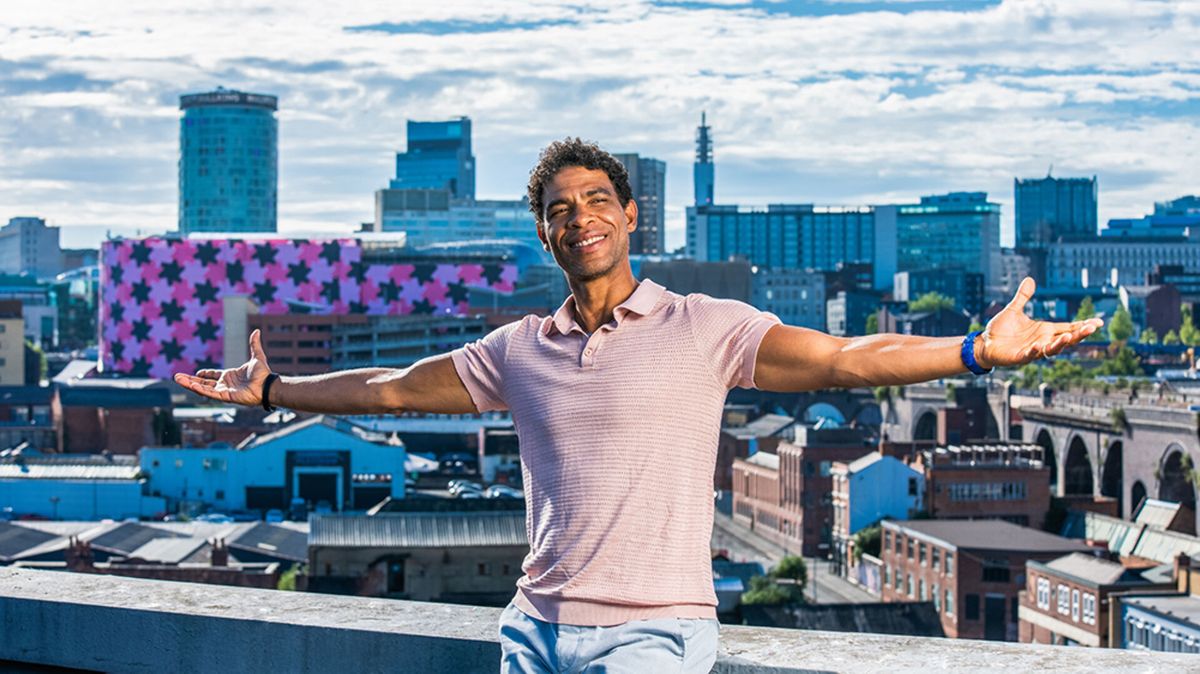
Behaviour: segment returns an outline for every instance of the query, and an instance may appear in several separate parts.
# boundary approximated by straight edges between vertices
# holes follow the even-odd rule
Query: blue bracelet
[[[969,371],[976,375],[982,375],[990,373],[992,369],[985,369],[980,366],[976,360],[974,350],[974,340],[982,331],[972,331],[964,338],[961,349],[961,358],[963,363]]]

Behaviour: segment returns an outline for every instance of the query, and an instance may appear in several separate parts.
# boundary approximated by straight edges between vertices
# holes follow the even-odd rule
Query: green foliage
[[[878,333],[879,329],[878,316],[877,312],[872,312],[867,317],[864,333],[869,335]]]
[[[781,586],[768,577],[756,576],[750,579],[750,589],[742,594],[741,602],[746,605],[779,605],[791,603],[802,600],[802,595],[794,591],[791,586]]]
[[[39,385],[42,380],[46,378],[48,368],[47,359],[40,346],[30,340],[24,340],[24,364],[25,368],[24,385]]]
[[[1142,375],[1140,360],[1130,346],[1121,344],[1117,351],[1102,363],[1095,371],[1098,375],[1131,376]]]
[[[1090,297],[1084,297],[1075,316],[1075,321],[1085,320],[1094,317],[1096,313],[1094,303]]]
[[[984,329],[984,325],[977,320],[973,320],[968,328],[968,332],[981,331]]]
[[[856,561],[861,559],[863,553],[869,554],[878,558],[881,551],[882,529],[879,523],[865,528],[856,533],[854,537],[854,556]]]
[[[945,389],[945,397],[947,402],[953,405],[956,401],[957,394],[956,393],[956,388],[953,382],[947,382]]]
[[[1078,385],[1091,378],[1080,365],[1067,360],[1055,359],[1050,366],[1042,368],[1041,376],[1044,382],[1056,389],[1066,388],[1072,385]]]
[[[1114,432],[1123,433],[1127,427],[1127,417],[1123,407],[1116,407],[1111,409],[1110,410],[1110,419]]]
[[[286,591],[296,591],[296,580],[299,575],[304,575],[306,571],[306,567],[302,565],[294,565],[281,574],[278,581],[276,589]]]
[[[1159,343],[1159,337],[1156,331],[1150,327],[1145,328],[1139,337],[1139,343],[1150,345],[1155,345]]]
[[[1019,369],[1017,379],[1017,384],[1019,388],[1026,389],[1036,389],[1043,382],[1042,371],[1042,367],[1035,363],[1028,363]]]
[[[1133,335],[1135,328],[1130,315],[1124,306],[1119,305],[1115,313],[1108,323],[1108,329],[1110,337],[1114,341],[1125,342]]]
[[[879,403],[890,402],[891,398],[891,387],[885,386],[877,386],[873,388],[873,394],[875,401]]]
[[[1177,345],[1181,343],[1180,338],[1178,334],[1175,330],[1171,330],[1162,338],[1162,345]]]
[[[1179,333],[1179,338],[1182,343],[1188,346],[1195,346],[1200,345],[1200,330],[1197,329],[1194,323],[1191,308],[1187,303],[1182,306],[1182,318],[1181,327]]]
[[[922,295],[916,299],[909,302],[908,309],[913,312],[930,311],[935,311],[939,309],[953,309],[956,301],[952,298],[934,291]]]
[[[807,579],[807,571],[806,564],[803,558],[795,555],[786,555],[780,561],[768,574],[773,579],[787,579],[795,581],[797,587],[802,590],[806,583]]]

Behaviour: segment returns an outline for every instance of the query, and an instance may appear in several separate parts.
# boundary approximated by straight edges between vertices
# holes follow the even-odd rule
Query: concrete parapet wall
[[[496,625],[499,609],[182,583],[0,567],[0,667],[4,661],[112,672],[231,672],[254,671],[313,673],[363,671],[443,673],[497,672],[499,653]],[[970,641],[726,626],[722,628],[722,649],[714,672],[743,674],[752,672],[1017,671],[1091,672],[1100,671],[1195,671],[1200,663],[1194,656]]]

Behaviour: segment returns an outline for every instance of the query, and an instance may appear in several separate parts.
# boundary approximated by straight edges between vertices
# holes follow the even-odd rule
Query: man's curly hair
[[[529,207],[539,225],[543,223],[543,191],[546,185],[562,170],[569,167],[580,167],[592,170],[602,170],[608,175],[621,205],[626,206],[632,198],[632,192],[626,167],[612,155],[601,149],[594,143],[585,141],[577,137],[551,142],[540,154],[538,163],[531,172],[528,187]]]

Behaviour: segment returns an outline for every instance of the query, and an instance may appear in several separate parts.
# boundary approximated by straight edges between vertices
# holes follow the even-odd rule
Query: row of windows
[[[954,570],[954,551],[944,551],[944,559],[942,559],[943,553],[941,549],[910,537],[905,541],[904,537],[898,533],[894,535],[891,531],[884,529],[883,534],[883,550],[893,549],[896,556],[906,555],[909,560],[916,558],[922,566],[926,566],[926,554],[929,549],[930,561],[930,566],[936,570],[942,570],[946,576],[953,576]]]
[[[1058,583],[1055,594],[1057,601],[1056,611],[1063,616],[1070,615],[1073,621],[1091,625],[1096,624],[1096,596],[1091,593],[1082,593],[1078,590]],[[1038,608],[1049,611],[1051,603],[1051,584],[1048,578],[1037,578],[1036,595]]]
[[[1026,499],[1026,482],[995,482],[993,483],[959,483],[947,485],[947,490],[951,501],[966,502],[973,501],[1022,500]]]
[[[882,582],[885,587],[891,582],[894,591],[900,592],[917,601],[932,601],[937,611],[949,616],[954,615],[954,595],[952,589],[948,588],[943,593],[938,583],[932,583],[927,590],[925,580],[918,578],[915,583],[911,574],[902,574],[899,568],[890,569],[885,565],[882,570]]]
[[[1149,623],[1135,616],[1129,616],[1124,625],[1124,635],[1125,647],[1134,650],[1147,650],[1165,652],[1200,653],[1200,643],[1191,635],[1183,634],[1162,625]]]

